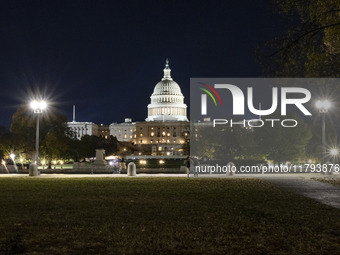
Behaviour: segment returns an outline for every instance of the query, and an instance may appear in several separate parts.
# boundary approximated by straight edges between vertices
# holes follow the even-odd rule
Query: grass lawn
[[[44,178],[0,178],[0,254],[26,253],[31,254],[206,254],[340,254],[340,211],[338,210],[278,189],[267,182],[254,179],[201,179],[169,178],[74,178],[70,179]]]

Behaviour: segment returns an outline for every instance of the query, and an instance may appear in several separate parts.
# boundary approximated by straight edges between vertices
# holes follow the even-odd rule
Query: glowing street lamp
[[[326,149],[326,143],[325,124],[325,116],[331,106],[331,102],[329,100],[325,99],[326,100],[318,100],[315,105],[316,107],[322,115],[322,161],[323,165],[325,163]]]
[[[13,163],[14,167],[14,168],[18,173],[18,171],[15,161],[15,154],[11,153],[10,156],[11,159]]]
[[[331,107],[331,103],[330,101],[326,99],[327,100],[320,100],[316,101],[316,109],[317,107],[320,111],[321,112],[327,112],[330,107]]]
[[[161,168],[163,168],[165,161],[163,160],[159,160],[159,165],[160,163]]]
[[[4,160],[2,160],[1,163],[4,167],[7,172],[8,173],[9,173],[8,169],[6,165],[6,161]]]
[[[42,100],[41,101],[33,100],[30,105],[37,117],[36,124],[36,146],[35,163],[37,164],[37,168],[39,164],[39,120],[40,116],[47,107],[47,103],[46,102]]]
[[[16,164],[15,163],[15,154],[12,153],[11,152],[10,157],[15,167]]]
[[[62,170],[64,162],[62,161],[60,161],[61,168]]]
[[[142,165],[146,165],[147,163],[147,161],[145,160],[141,160],[138,162]]]
[[[339,150],[336,148],[334,148],[330,150],[330,154],[334,156],[338,155],[339,154]]]
[[[335,148],[331,148],[329,151],[329,153],[333,158],[333,164],[335,164],[335,160],[339,155],[339,148],[333,147]]]

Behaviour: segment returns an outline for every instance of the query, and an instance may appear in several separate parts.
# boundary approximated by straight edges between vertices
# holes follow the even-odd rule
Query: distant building
[[[110,135],[115,136],[119,142],[120,141],[126,142],[131,141],[135,138],[136,124],[136,122],[132,122],[132,119],[128,118],[126,118],[124,123],[113,123],[109,125],[109,131]]]
[[[179,85],[172,79],[170,74],[171,70],[169,66],[169,62],[167,58],[165,68],[163,71],[164,75],[161,81],[157,83],[151,96],[151,102],[148,106],[148,116],[146,121],[188,121],[187,116],[187,106],[184,102],[184,97],[182,93]]]
[[[108,139],[110,136],[110,134],[109,125],[100,124],[98,127],[98,136],[100,136],[104,139]]]
[[[184,97],[178,84],[172,79],[170,74],[171,70],[169,66],[169,61],[167,60],[163,71],[164,75],[161,81],[157,83],[151,96],[151,102],[148,106],[148,117],[146,118],[146,122],[136,122],[136,128],[135,137],[133,141],[136,145],[143,146],[149,150],[154,155],[176,155],[183,154],[182,146],[186,143],[190,141],[190,125],[187,118],[187,106],[184,102]]]
[[[183,145],[190,140],[190,129],[189,122],[181,121],[176,121],[172,122],[168,121],[163,122],[154,121],[150,122],[136,122],[136,138],[133,140],[135,144],[141,146],[146,145],[150,145],[145,147],[151,148],[151,154],[156,155],[175,155],[182,154],[182,150]]]
[[[77,133],[78,140],[85,134],[101,136],[106,139],[111,135],[116,137],[119,142],[130,142],[139,147],[139,151],[143,151],[147,154],[158,155],[182,155],[183,151],[182,146],[190,140],[190,124],[187,117],[187,106],[184,102],[184,97],[179,86],[172,78],[170,74],[171,70],[169,66],[169,62],[167,59],[163,70],[164,74],[162,80],[156,84],[151,97],[151,101],[148,107],[148,116],[145,121],[132,122],[132,118],[126,118],[124,123],[113,123],[108,126],[103,124],[99,126],[93,123],[83,122],[67,122],[68,126]],[[75,117],[75,108],[74,115]]]
[[[94,123],[90,122],[79,122],[73,121],[71,122],[67,122],[67,126],[74,132],[76,138],[80,140],[84,135],[93,135],[97,136],[99,135],[98,130],[98,125]]]
[[[85,135],[93,135],[97,136],[99,135],[98,130],[98,125],[92,122],[77,122],[75,119],[75,113],[76,115],[75,108],[75,104],[73,107],[73,118],[72,122],[68,122],[66,123],[68,128],[72,131],[73,131],[75,138],[79,140]]]
[[[136,137],[134,140],[135,144],[184,144],[190,135],[190,131],[189,122],[184,122],[179,121],[175,122],[136,122]]]

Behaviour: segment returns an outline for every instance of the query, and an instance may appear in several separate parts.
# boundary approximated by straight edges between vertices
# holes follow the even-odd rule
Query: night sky
[[[268,0],[211,1],[57,1],[0,1],[0,105],[1,125],[9,128],[12,116],[20,103],[28,103],[33,95],[40,95],[48,100],[72,121],[72,105],[76,104],[77,112],[76,120],[108,124],[115,122],[123,122],[125,117],[129,117],[136,121],[143,121],[147,116],[147,109],[154,86],[162,78],[165,59],[169,58],[172,77],[180,86],[185,97],[185,103],[189,104],[189,89],[190,77],[261,77],[261,66],[256,62],[255,51],[257,46],[263,46],[265,42],[283,34],[287,26],[286,21],[275,13]]]

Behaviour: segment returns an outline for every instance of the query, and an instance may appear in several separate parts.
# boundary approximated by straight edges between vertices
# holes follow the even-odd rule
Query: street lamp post
[[[31,107],[36,115],[36,138],[35,151],[36,149],[35,156],[35,163],[38,170],[39,162],[39,120],[42,113],[46,108],[47,107],[47,103],[44,101],[37,101],[35,100],[31,102]]]
[[[327,112],[331,105],[329,101],[327,100],[319,100],[316,102],[316,106],[319,110],[322,116],[322,164],[325,164],[326,156],[326,124],[325,117]]]

